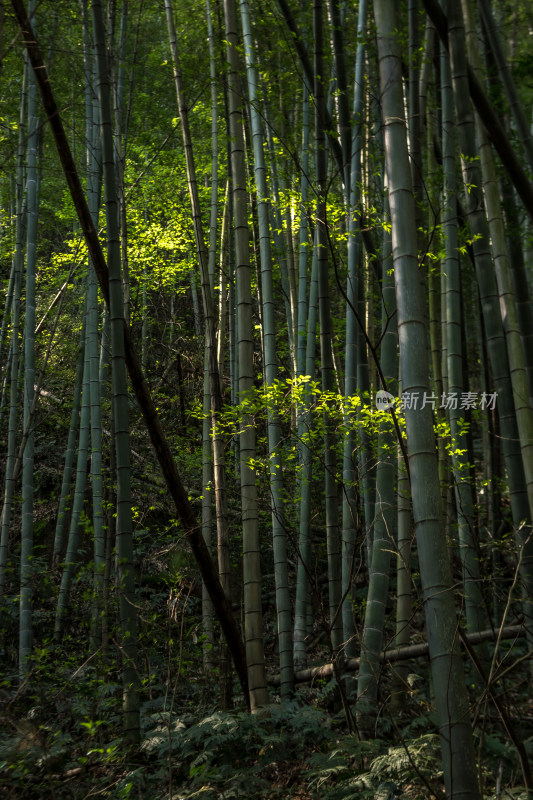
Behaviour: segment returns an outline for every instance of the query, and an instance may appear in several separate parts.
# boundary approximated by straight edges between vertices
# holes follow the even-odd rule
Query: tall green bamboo
[[[298,303],[297,326],[297,372],[298,378],[305,373],[306,347],[307,338],[308,288],[308,245],[310,233],[309,226],[309,211],[307,206],[310,185],[309,172],[310,110],[310,93],[305,83],[303,87],[302,112],[302,136],[300,161],[301,165],[298,248]]]
[[[297,276],[295,267],[292,228],[292,213],[287,198],[291,189],[287,175],[287,167],[284,163],[283,149],[275,145],[274,138],[275,133],[283,143],[288,136],[287,123],[293,113],[292,104],[287,105],[284,93],[280,92],[279,97],[280,113],[275,123],[273,123],[269,100],[269,93],[262,92],[262,110],[264,117],[264,125],[270,156],[269,160],[270,174],[270,192],[273,200],[269,205],[269,210],[272,221],[272,227],[274,263],[278,263],[287,320],[287,331],[290,351],[290,373],[293,378],[297,372],[297,345],[298,299]]]
[[[360,401],[357,410],[359,443],[358,454],[358,472],[359,482],[362,492],[362,504],[364,523],[364,547],[367,569],[370,569],[372,549],[373,527],[373,519],[376,495],[376,464],[373,439],[365,424],[365,415],[364,411],[368,409],[370,402],[370,378],[366,336],[366,319],[365,280],[364,259],[360,256],[357,305],[359,319],[365,330],[359,329],[357,337],[357,384]]]
[[[97,63],[98,85],[107,234],[107,260],[109,276],[113,405],[114,409],[117,486],[117,516],[116,533],[118,565],[120,625],[121,633],[124,731],[127,742],[136,743],[140,738],[139,719],[138,677],[136,668],[137,648],[137,607],[135,599],[130,474],[129,408],[125,356],[124,331],[125,327],[118,212],[109,75],[102,8],[100,0],[93,0],[92,7],[93,34]]]
[[[213,495],[213,465],[212,458],[210,413],[211,409],[211,400],[209,386],[209,369],[207,357],[207,353],[204,353],[204,373],[202,409],[203,413],[202,430],[202,510],[201,521],[203,538],[211,553],[212,550]],[[214,653],[213,606],[206,587],[202,583],[202,622],[203,638],[203,656],[204,668],[209,671],[213,669],[214,663]]]
[[[3,365],[3,373],[4,377],[2,381],[2,385],[0,399],[0,427],[3,423],[3,418],[7,405],[6,400],[9,387],[8,378],[11,370],[12,350],[12,344],[10,343],[8,350],[6,359]],[[9,291],[12,293],[13,289],[13,285],[10,285]],[[12,315],[8,311],[7,316],[9,317]],[[7,331],[7,324],[6,329]]]
[[[323,124],[326,114],[325,108],[323,50],[323,15],[322,0],[314,0],[313,7],[314,69],[316,188],[317,203],[316,208],[318,297],[319,305],[322,390],[326,392],[335,391],[335,373],[332,346],[332,323],[329,286],[328,236],[326,225],[327,169],[326,136]],[[336,458],[333,422],[326,413],[324,419],[324,482],[328,571],[329,619],[332,646],[335,652],[341,647],[343,639],[341,605],[341,553],[339,529],[339,495],[336,477]]]
[[[40,126],[37,114],[37,85],[32,73],[28,83],[28,138],[27,161],[27,188],[26,192],[27,206],[26,263],[24,330],[24,388],[23,421],[24,429],[29,428],[22,458],[22,509],[20,575],[19,648],[19,677],[25,679],[29,669],[29,659],[32,649],[32,571],[33,539],[34,485],[34,453],[35,441],[31,410],[33,404],[35,381],[35,345],[36,255],[38,211],[39,201],[37,159]],[[31,0],[28,10],[32,16],[35,11],[35,1]]]
[[[293,648],[287,553],[287,541],[283,502],[283,481],[281,457],[281,428],[279,416],[267,394],[272,390],[278,377],[278,367],[276,349],[275,304],[273,284],[268,192],[264,155],[265,138],[259,110],[258,76],[248,0],[240,0],[240,7],[247,72],[248,96],[253,142],[255,189],[256,187],[261,269],[261,288],[264,365],[267,398],[267,431],[268,437],[273,546],[281,685],[281,693],[284,698],[292,694],[294,686]]]
[[[294,664],[296,669],[306,668],[306,644],[307,626],[310,598],[311,548],[310,526],[311,522],[311,485],[313,470],[313,458],[311,448],[306,440],[309,436],[312,424],[312,416],[307,382],[314,378],[317,316],[317,250],[313,248],[311,275],[308,282],[308,244],[310,236],[307,204],[309,180],[310,100],[308,88],[304,85],[303,109],[301,197],[299,242],[298,361],[298,379],[306,378],[302,400],[297,409],[297,422],[300,472],[299,491],[300,496],[299,507],[298,563],[295,602],[294,627]],[[309,299],[307,288],[309,283]]]
[[[218,99],[217,95],[215,49],[210,0],[206,0],[206,14],[209,50],[211,99],[211,186],[208,267],[209,280],[212,288],[215,280],[218,198]],[[212,443],[211,438],[211,401],[209,375],[209,357],[206,341],[204,357],[203,404],[202,442],[202,535],[211,551],[212,539],[214,472]],[[210,670],[213,665],[214,632],[213,627],[213,607],[206,585],[202,583],[202,611],[204,642],[203,646],[205,667]],[[217,358],[218,370],[220,375],[220,364],[217,341]]]
[[[448,551],[442,525],[438,465],[430,406],[415,409],[406,402],[405,416],[413,505],[431,668],[442,754],[446,792],[449,797],[476,800],[480,798],[463,668],[457,645],[457,624]],[[397,34],[394,3],[390,0],[374,0],[374,11],[377,29],[381,95],[384,123],[385,154],[392,227],[393,260],[398,320],[402,389],[406,398],[420,392],[430,392],[425,329],[419,284],[414,202],[411,181],[403,101],[400,43]]]
[[[412,535],[413,531],[410,488],[404,456],[402,448],[398,446],[397,487],[396,491],[397,503],[397,545],[396,568],[396,633],[393,646],[398,647],[409,644],[411,636],[411,626],[413,615],[413,584],[411,567]],[[393,675],[392,706],[397,709],[401,708],[405,697],[409,690],[407,680],[411,669],[409,663],[405,661],[401,661],[396,664]]]
[[[219,428],[218,419],[222,406],[217,346],[215,313],[213,297],[214,279],[214,269],[213,256],[209,257],[205,243],[192,139],[190,132],[188,110],[185,98],[171,0],[165,0],[165,7],[176,94],[182,130],[182,135],[186,161],[187,178],[198,262],[202,286],[202,296],[205,325],[205,343],[209,377],[213,456],[213,471],[215,495],[218,547],[219,572],[224,590],[229,597],[231,589],[230,578],[230,558],[228,533],[224,444]],[[230,690],[229,682],[226,678],[224,691],[228,705]],[[211,220],[210,243],[213,236],[214,221]],[[224,661],[223,671],[227,676],[227,665]],[[217,167],[212,162],[212,177]],[[216,97],[212,96],[212,108],[216,103]]]
[[[8,431],[3,501],[1,520],[0,549],[0,598],[4,594],[10,530],[15,484],[14,474],[19,413],[20,321],[22,276],[24,252],[25,210],[23,202],[24,164],[27,104],[28,64],[25,58],[23,73],[19,119],[19,130],[16,171],[16,200],[15,204],[16,214],[15,248],[12,269],[14,277],[11,316],[11,357]]]
[[[522,104],[519,97],[510,67],[504,53],[501,36],[492,11],[490,0],[478,0],[477,6],[490,44],[491,52],[496,62],[499,74],[509,101],[510,108],[516,127],[529,167],[533,172],[533,138],[531,128],[527,121]]]
[[[385,612],[388,596],[391,555],[396,545],[396,511],[395,484],[397,455],[395,444],[395,433],[390,417],[381,421],[377,447],[376,494],[376,505],[374,515],[372,549],[357,690],[358,727],[364,734],[373,735],[377,713],[377,701],[380,666],[379,656],[383,647]],[[391,268],[392,248],[389,235],[385,231],[382,257],[382,333],[380,359],[381,370],[389,392],[396,396],[398,372],[398,339],[394,282]]]
[[[453,97],[449,60],[446,53],[441,49],[441,86],[443,161],[444,180],[442,222],[446,257],[443,269],[446,276],[446,342],[448,385],[448,396],[453,398],[447,405],[452,441],[452,461],[457,513],[459,548],[463,570],[466,618],[469,632],[475,632],[486,628],[486,617],[480,576],[479,551],[475,541],[475,519],[471,478],[468,455],[469,451],[466,430],[464,422],[465,412],[461,410],[460,399],[465,388],[463,381],[464,367],[461,329],[462,321],[460,268],[457,215],[455,143],[454,132]]]
[[[531,517],[533,518],[533,410],[529,401],[529,392],[516,303],[511,278],[511,273],[505,235],[505,228],[499,192],[499,184],[491,146],[485,130],[476,117],[476,128],[479,147],[481,174],[493,256],[503,327],[507,349],[516,420],[518,429]],[[480,71],[481,67],[477,43],[474,39],[474,23],[472,10],[468,0],[463,0],[467,39],[471,62],[474,68]],[[533,163],[533,146],[530,141]]]
[[[247,697],[247,679],[243,644],[229,605],[222,588],[184,488],[167,440],[161,426],[160,419],[143,374],[128,328],[122,325],[123,340],[131,382],[159,463],[178,515],[183,525],[192,551],[208,588],[232,655],[243,691]],[[110,282],[106,261],[85,198],[69,144],[37,38],[32,29],[22,0],[11,0],[12,5],[33,70],[38,82],[42,100],[54,139],[57,151],[88,249],[92,257],[104,298],[109,302]]]
[[[357,372],[356,383],[360,402],[356,410],[358,429],[358,477],[362,500],[361,506],[363,513],[364,551],[367,569],[370,569],[372,549],[373,523],[375,500],[376,465],[373,439],[365,423],[365,415],[370,403],[370,375],[367,337],[372,337],[372,331],[368,321],[371,317],[370,306],[372,297],[365,293],[366,284],[371,280],[369,274],[374,263],[380,263],[375,246],[370,252],[367,243],[366,247],[369,258],[365,261],[364,256],[360,248],[354,268],[358,270],[358,281],[353,287],[357,289],[356,304],[358,321],[357,338]],[[361,179],[363,190],[370,196],[371,171],[367,168]],[[378,117],[380,113],[376,103],[371,101],[368,111],[370,118]],[[379,141],[382,137],[381,125],[375,123],[372,137]],[[366,151],[370,159],[370,134],[368,125],[367,132]],[[360,211],[364,212],[364,203]],[[382,187],[377,190],[382,194]]]
[[[69,502],[71,498],[70,491],[76,453],[76,444],[80,425],[79,418],[83,383],[86,321],[84,316],[82,324],[78,349],[78,354],[72,406],[66,447],[65,451],[61,490],[57,514],[52,559],[52,565],[57,565],[62,556],[64,549],[65,527],[68,520]]]
[[[74,578],[78,557],[79,537],[82,524],[82,517],[87,476],[87,463],[90,440],[90,369],[86,335],[87,300],[85,304],[83,327],[83,371],[81,401],[81,409],[79,417],[79,433],[77,450],[76,473],[75,484],[72,501],[68,539],[56,609],[54,631],[54,638],[57,644],[61,642],[64,634],[68,611],[70,591]]]
[[[6,294],[0,332],[0,364],[3,365],[4,348],[7,340],[8,340],[8,322],[10,317],[12,306],[14,285],[15,277],[14,260],[12,260],[9,281]],[[12,188],[13,192],[16,193],[15,184]],[[5,232],[2,230],[2,238],[5,238]],[[9,358],[9,354],[6,359],[6,365]],[[15,213],[11,216],[16,217]]]
[[[355,628],[353,614],[353,600],[351,587],[355,565],[355,546],[358,515],[356,490],[357,466],[355,424],[357,419],[350,402],[357,390],[357,369],[359,326],[357,317],[358,287],[361,276],[362,242],[359,222],[361,169],[362,131],[364,112],[364,67],[366,47],[364,36],[366,31],[368,7],[367,0],[362,0],[359,5],[358,16],[358,41],[354,82],[353,131],[350,149],[350,178],[347,182],[350,187],[348,227],[348,248],[345,362],[345,384],[344,388],[347,406],[344,416],[344,423],[347,429],[344,441],[343,464],[342,527],[342,556],[343,636],[345,643],[345,653],[348,658],[356,656]]]
[[[419,91],[420,87],[420,56],[419,27],[418,23],[419,11],[417,0],[408,0],[408,32],[409,68],[408,91],[408,115],[407,122],[408,126],[411,170],[413,189],[415,196],[415,207],[418,221],[420,217],[420,203],[422,196],[421,142],[421,124]]]
[[[521,235],[521,225],[514,191],[511,184],[504,175],[500,180],[502,203],[505,216],[505,231],[511,266],[511,275],[518,317],[519,326],[528,384],[530,403],[533,407],[533,307],[528,282],[525,259],[525,244]]]
[[[130,325],[131,295],[128,250],[128,235],[125,181],[126,147],[127,143],[127,122],[130,111],[125,109],[124,93],[128,21],[129,15],[128,0],[123,0],[120,12],[120,20],[117,46],[114,45],[114,29],[116,25],[115,14],[110,14],[110,19],[113,29],[109,44],[109,62],[110,78],[112,89],[112,100],[114,123],[114,142],[117,186],[119,206],[120,242],[124,305],[124,312],[126,323]],[[133,75],[133,70],[130,85],[130,101],[131,97]],[[134,51],[133,59],[135,63],[136,54]]]
[[[102,605],[105,547],[103,499],[101,400],[99,366],[98,321],[98,292],[97,281],[92,260],[88,261],[87,285],[86,346],[88,351],[89,371],[91,436],[90,457],[91,461],[90,474],[92,497],[92,515],[94,556],[93,561],[93,588],[94,594],[91,633],[92,646],[96,648],[100,644],[101,634],[100,619]],[[99,134],[99,113],[94,88],[94,75],[95,67],[93,54],[90,45],[90,35],[87,2],[84,0],[82,7],[84,22],[84,53],[86,84],[85,93],[87,156],[87,193],[90,212],[95,226],[98,224],[101,180]]]
[[[240,63],[238,52],[239,40],[236,9],[234,0],[224,0],[226,51],[228,65],[229,109],[235,238],[235,259],[239,392],[240,402],[249,401],[254,379],[253,360],[254,347],[252,319],[251,282],[246,176],[244,153],[242,95],[239,79]],[[244,412],[241,419],[242,432],[239,437],[241,497],[243,533],[243,560],[245,639],[250,700],[252,711],[268,702],[264,656],[261,598],[261,572],[256,483],[253,461],[256,455],[255,429],[252,414]]]
[[[343,24],[346,11],[346,5],[338,0],[328,0],[328,10],[331,23],[331,31],[332,47],[335,69],[335,100],[337,107],[338,125],[344,171],[342,178],[345,196],[349,202],[351,187],[353,134],[350,119],[348,86],[343,29]],[[361,19],[361,9],[359,8],[359,19]],[[358,35],[361,30],[358,25]],[[358,46],[363,43],[359,41]]]
[[[500,301],[490,246],[490,236],[482,198],[482,182],[475,139],[474,122],[468,98],[468,90],[465,35],[460,0],[449,0],[449,45],[458,139],[461,153],[466,206],[471,234],[477,280],[481,301],[487,349],[497,400],[497,407],[504,455],[508,478],[511,509],[519,553],[520,573],[528,595],[533,591],[533,539],[530,534],[531,526],[531,513],[526,485],[511,383],[508,358],[500,310]],[[530,632],[533,608],[527,602],[524,606]]]
[[[283,299],[287,323],[287,335],[294,375],[297,369],[297,343],[296,339],[297,317],[297,306],[294,289],[291,292],[291,282],[289,276],[292,270],[287,245],[287,238],[284,234],[283,216],[281,210],[281,198],[280,181],[278,175],[278,158],[274,142],[274,131],[265,97],[263,99],[263,112],[266,122],[266,129],[269,152],[270,178],[272,201],[268,206],[269,214],[272,218],[272,224],[275,258],[278,263],[283,295]]]

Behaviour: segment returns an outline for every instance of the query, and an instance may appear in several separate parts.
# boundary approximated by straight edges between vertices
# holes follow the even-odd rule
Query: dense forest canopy
[[[530,798],[533,793],[533,660],[533,314],[531,308],[533,244],[533,16],[529,3],[482,0],[315,0],[311,5],[290,0],[107,0],[0,2],[0,198],[1,372],[0,691],[0,775],[8,797],[273,798]]]

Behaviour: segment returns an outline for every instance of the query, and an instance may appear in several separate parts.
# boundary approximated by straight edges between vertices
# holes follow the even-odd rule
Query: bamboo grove
[[[520,784],[533,791],[528,755],[512,721],[500,678],[528,660],[533,646],[533,318],[530,296],[533,245],[532,46],[533,18],[527,2],[491,4],[489,0],[271,1],[241,0],[28,2],[2,4],[1,69],[0,277],[5,298],[0,332],[2,477],[0,560],[1,662],[7,685],[32,686],[45,650],[58,662],[68,654],[113,665],[120,675],[124,740],[138,745],[149,667],[146,655],[150,624],[188,594],[199,669],[211,682],[223,708],[237,699],[255,713],[278,697],[284,703],[303,683],[326,677],[336,688],[350,729],[371,740],[386,715],[402,716],[415,657],[429,658],[433,721],[439,736],[446,797],[481,798],[475,707],[484,702],[492,706],[521,763]],[[150,619],[146,597],[157,570],[167,575],[168,602]]]

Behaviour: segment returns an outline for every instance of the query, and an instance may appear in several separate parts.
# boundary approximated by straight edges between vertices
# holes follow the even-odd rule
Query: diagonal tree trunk
[[[504,54],[501,37],[492,12],[490,0],[478,0],[478,6],[483,24],[490,44],[491,51],[495,59],[500,76],[507,96],[518,133],[529,165],[529,169],[533,171],[533,139],[531,130],[526,119],[525,115],[508,62]]]
[[[167,440],[164,434],[157,411],[151,396],[127,327],[123,326],[123,332],[127,367],[135,394],[162,471],[178,515],[188,536],[188,540],[212,599],[223,630],[230,647],[240,682],[247,698],[247,679],[244,649],[230,606],[222,588],[176,466]],[[109,277],[106,261],[87,204],[47,73],[37,40],[33,32],[22,0],[12,0],[12,5],[32,67],[36,75],[43,103],[52,131],[66,180],[90,254],[93,260],[104,299],[109,306]]]
[[[516,303],[511,280],[509,258],[506,244],[504,223],[499,193],[499,187],[492,149],[486,132],[476,118],[477,139],[479,144],[481,175],[496,277],[503,327],[507,349],[516,420],[518,429],[531,517],[533,518],[533,410],[530,406],[524,355],[522,349]],[[480,59],[477,43],[474,39],[474,27],[472,10],[467,0],[463,0],[464,15],[467,25],[467,39],[471,62],[476,70],[481,72]]]
[[[526,173],[519,158],[511,145],[498,116],[487,97],[470,64],[465,61],[463,74],[466,82],[462,89],[467,93],[463,96],[463,101],[467,102],[470,96],[496,150],[516,189],[517,193],[523,201],[526,211],[533,220],[533,186]],[[455,24],[447,19],[437,0],[423,0],[424,6],[446,48],[449,44],[448,32],[455,28]],[[453,40],[453,34],[449,37]]]

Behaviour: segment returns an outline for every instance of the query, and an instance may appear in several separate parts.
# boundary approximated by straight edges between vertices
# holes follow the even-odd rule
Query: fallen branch
[[[485,641],[495,640],[498,636],[502,639],[510,639],[526,635],[524,625],[518,624],[506,626],[502,629],[489,629],[475,633],[467,634],[462,638],[470,645],[475,645]],[[430,646],[426,643],[419,643],[390,649],[382,652],[380,658],[380,663],[393,663],[399,661],[404,661],[428,656]],[[333,663],[328,663],[323,665],[302,670],[295,672],[295,683],[302,683],[310,682],[316,679],[330,677],[334,671]],[[346,660],[343,666],[343,671],[358,671],[360,662],[360,658],[352,658]],[[268,682],[275,686],[280,684],[280,678],[279,673],[268,677]]]

